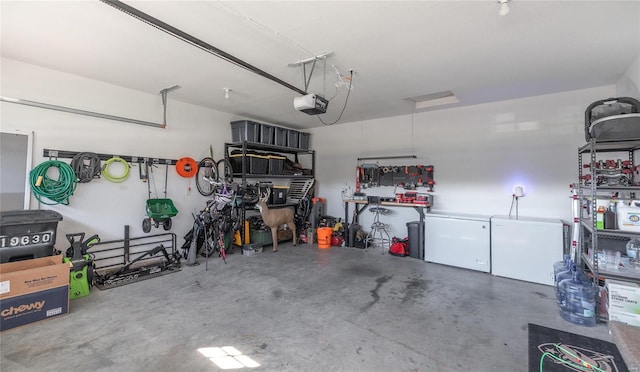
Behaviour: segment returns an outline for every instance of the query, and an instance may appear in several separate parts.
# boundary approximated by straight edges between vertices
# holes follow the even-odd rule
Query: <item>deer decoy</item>
[[[293,245],[296,246],[297,238],[296,227],[294,217],[294,210],[289,207],[277,208],[271,209],[267,206],[267,202],[271,194],[271,189],[268,189],[264,196],[261,192],[261,197],[255,206],[261,213],[264,224],[270,228],[273,242],[273,251],[277,252],[278,243],[277,232],[279,226],[286,224],[293,232]]]

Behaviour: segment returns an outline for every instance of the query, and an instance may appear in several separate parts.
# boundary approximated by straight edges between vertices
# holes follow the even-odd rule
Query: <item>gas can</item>
[[[618,229],[625,231],[640,232],[640,201],[634,200],[628,205],[622,202],[618,202],[617,211]]]

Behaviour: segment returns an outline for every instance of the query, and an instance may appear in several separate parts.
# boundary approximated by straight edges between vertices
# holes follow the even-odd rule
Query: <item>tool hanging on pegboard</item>
[[[380,166],[376,164],[364,164],[356,168],[356,192],[360,192],[360,188],[365,188],[383,186],[391,186],[400,187],[409,190],[415,190],[423,187],[427,188],[427,191],[432,192],[435,184],[434,177],[434,165],[409,165],[387,166]]]

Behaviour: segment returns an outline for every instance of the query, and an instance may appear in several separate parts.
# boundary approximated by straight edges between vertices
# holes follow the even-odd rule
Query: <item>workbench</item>
[[[424,258],[424,244],[425,240],[424,231],[424,225],[425,211],[429,212],[431,207],[430,203],[417,204],[413,203],[404,203],[392,201],[381,201],[378,203],[371,203],[367,200],[343,199],[345,210],[345,217],[344,221],[346,225],[347,237],[348,239],[348,233],[350,224],[349,214],[350,204],[353,204],[355,208],[355,214],[353,219],[353,223],[358,223],[360,214],[366,210],[369,206],[371,204],[382,207],[399,207],[404,208],[411,207],[415,209],[419,215],[420,226],[422,227],[419,231],[419,241],[420,253],[419,257],[422,261]]]

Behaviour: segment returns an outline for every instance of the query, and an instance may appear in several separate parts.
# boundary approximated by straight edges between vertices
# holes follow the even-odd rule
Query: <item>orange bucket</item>
[[[317,229],[317,234],[318,238],[317,239],[319,248],[330,248],[331,246],[331,241],[333,230],[332,228],[328,227],[322,227]]]

